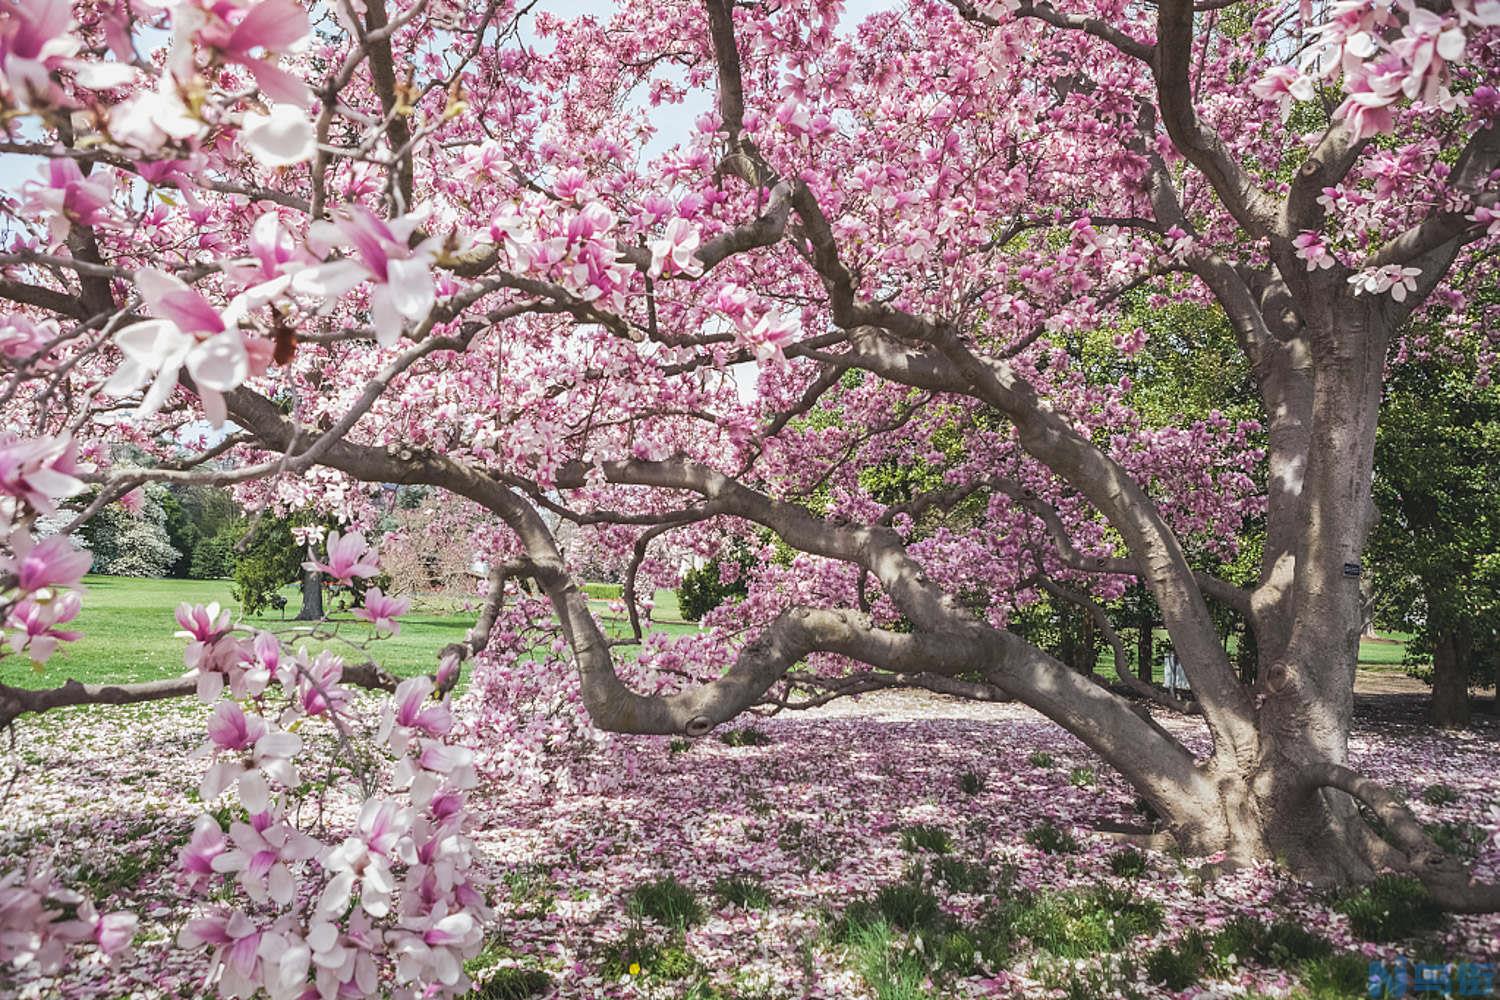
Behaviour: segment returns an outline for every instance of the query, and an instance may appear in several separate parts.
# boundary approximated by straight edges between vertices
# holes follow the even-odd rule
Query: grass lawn
[[[1361,636],[1358,658],[1358,667],[1378,672],[1391,671],[1404,674],[1404,659],[1407,641],[1410,637],[1409,633],[1391,632],[1380,632],[1376,639]],[[1154,630],[1155,675],[1158,682],[1162,676],[1161,656],[1164,650],[1170,648],[1170,639],[1165,629],[1158,628]],[[1096,671],[1110,677],[1114,675],[1114,661],[1111,653],[1101,650]],[[1237,650],[1237,636],[1231,636],[1228,641],[1228,652],[1232,660]],[[1128,649],[1134,651],[1134,636],[1132,631],[1126,635]]]
[[[174,610],[180,602],[205,603],[216,601],[240,615],[227,580],[148,579],[89,575],[84,581],[87,588],[83,608],[73,625],[84,636],[76,642],[63,644],[40,674],[23,657],[9,656],[0,661],[0,683],[28,687],[50,687],[70,678],[89,683],[125,683],[175,677],[183,672],[184,639],[175,638]],[[400,635],[370,643],[372,627],[342,611],[329,616],[336,639],[311,645],[340,649],[349,661],[372,659],[399,676],[409,676],[435,670],[437,651],[449,643],[462,640],[476,618],[478,600],[469,611],[451,599],[437,598],[416,601],[411,612],[402,618]],[[680,621],[676,593],[660,590],[656,596],[656,626],[677,633],[695,632],[696,626]],[[295,636],[285,631],[298,626],[274,610],[245,622],[277,631],[295,643]],[[628,621],[608,615],[606,601],[594,601],[594,609],[612,635],[628,634]],[[285,588],[290,616],[301,603],[295,587]]]

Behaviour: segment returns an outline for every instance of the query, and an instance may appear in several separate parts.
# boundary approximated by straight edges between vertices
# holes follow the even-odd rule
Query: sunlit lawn
[[[64,644],[39,675],[22,656],[0,658],[0,682],[31,687],[50,686],[70,678],[89,683],[126,683],[173,677],[184,671],[182,654],[186,641],[173,636],[178,629],[173,612],[179,603],[219,603],[241,617],[228,580],[142,579],[91,575],[85,579],[87,591],[82,612],[71,626],[84,634],[77,642]],[[463,638],[473,624],[478,610],[476,597],[468,610],[456,598],[418,598],[409,614],[402,617],[400,635],[370,643],[371,627],[344,610],[330,614],[329,625],[338,636],[327,644],[352,660],[373,659],[400,677],[433,671],[438,649]],[[270,611],[245,622],[280,632],[295,644],[297,623],[289,621],[301,604],[295,588],[286,588],[287,612]],[[675,592],[661,591],[656,594],[656,627],[676,632],[691,632],[696,626],[680,622]],[[593,602],[612,634],[628,632],[627,622],[608,616],[605,601]]]

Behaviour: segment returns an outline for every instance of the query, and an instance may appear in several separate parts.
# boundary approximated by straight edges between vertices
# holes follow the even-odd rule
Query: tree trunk
[[[1147,683],[1152,683],[1154,679],[1153,672],[1153,643],[1154,637],[1153,630],[1154,622],[1153,615],[1144,607],[1138,620],[1137,657],[1137,672],[1141,680]]]
[[[318,620],[324,617],[321,576],[321,571],[314,569],[303,569],[301,585],[302,595],[302,606],[295,620],[301,621]]]
[[[1432,722],[1440,727],[1456,728],[1468,725],[1470,718],[1470,707],[1468,695],[1469,658],[1471,646],[1466,627],[1441,628],[1436,634],[1434,644],[1434,672],[1430,716]]]

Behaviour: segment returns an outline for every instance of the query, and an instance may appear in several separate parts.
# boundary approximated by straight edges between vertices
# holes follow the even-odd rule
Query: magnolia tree
[[[1181,849],[1234,863],[1274,857],[1315,881],[1357,881],[1385,868],[1414,873],[1456,910],[1500,907],[1500,894],[1470,882],[1387,791],[1346,766],[1376,420],[1384,372],[1408,357],[1495,352],[1500,175],[1500,6],[1496,0],[1106,3],[912,1],[852,25],[834,2],[624,1],[608,17],[563,17],[520,3],[86,3],[10,2],[0,34],[7,164],[29,163],[0,261],[7,439],[0,465],[8,506],[7,632],[40,661],[78,608],[70,543],[33,530],[73,477],[98,485],[95,508],[148,481],[232,484],[262,507],[316,507],[368,524],[382,484],[420,484],[485,511],[473,538],[492,580],[476,632],[475,742],[514,735],[506,704],[584,707],[594,727],[621,733],[702,735],[745,710],[793,708],[891,685],[1023,700],[1081,738],[1141,791]],[[1213,742],[1198,756],[1155,723],[1143,705],[1186,706],[1120,670],[1128,696],[1069,669],[1006,627],[1041,594],[1081,606],[1126,661],[1103,604],[1137,580],[1154,595]],[[1145,317],[1184,308],[1233,328],[1265,410],[1261,421],[1152,425],[1129,407],[1130,379],[1163,350]],[[714,555],[748,592],[679,642],[643,630],[640,595]],[[607,558],[624,569],[632,638],[606,636],[574,574]],[[59,705],[183,694],[193,678],[161,688],[0,689],[6,718]],[[1242,684],[1218,639],[1210,603],[1244,616],[1258,644],[1257,682]],[[1258,579],[1242,588],[1220,574],[1249,526],[1264,532]],[[517,580],[546,596],[511,604],[493,649],[483,649]],[[240,740],[240,720],[214,716],[224,739]]]

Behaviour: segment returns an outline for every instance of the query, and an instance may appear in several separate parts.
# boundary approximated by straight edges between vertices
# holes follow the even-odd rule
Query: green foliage
[[[198,538],[191,552],[191,559],[185,575],[193,579],[220,579],[233,576],[236,559],[235,547],[243,536],[247,526],[243,521],[226,522],[213,536]]]
[[[705,614],[731,599],[743,598],[748,592],[746,579],[749,560],[748,551],[736,555],[731,561],[734,565],[731,582],[723,582],[724,562],[717,558],[710,560],[703,566],[687,571],[677,591],[681,616],[688,621],[699,621]]]
[[[1435,783],[1426,787],[1421,794],[1421,798],[1426,804],[1436,807],[1447,805],[1457,802],[1460,796],[1457,790],[1443,783]]]
[[[1036,972],[1044,987],[1060,994],[1066,1000],[1097,1000],[1101,997],[1111,997],[1120,1000],[1139,1000],[1143,996],[1135,984],[1137,969],[1135,962],[1127,956],[1108,955],[1095,964],[1077,965],[1069,961],[1056,959],[1039,963]]]
[[[1078,851],[1079,845],[1075,837],[1070,833],[1056,826],[1049,820],[1044,820],[1026,832],[1024,838],[1028,844],[1050,854],[1072,854]]]
[[[953,847],[948,831],[940,827],[928,825],[914,825],[904,828],[901,832],[902,849],[908,852],[925,851],[940,855],[949,853]]]
[[[1248,916],[1242,916],[1230,921],[1212,940],[1211,949],[1219,968],[1228,968],[1231,958],[1237,963],[1251,961],[1267,965],[1286,966],[1325,957],[1331,953],[1332,947],[1327,940],[1286,919],[1267,924]]]
[[[980,774],[972,770],[966,770],[959,775],[958,784],[961,791],[965,794],[971,796],[979,794],[986,786],[985,778]]]
[[[923,984],[928,977],[922,956],[903,944],[889,925],[881,921],[854,926],[845,938],[853,964],[878,1000],[925,1000],[928,996]]]
[[[1096,773],[1092,768],[1084,767],[1079,767],[1071,770],[1069,777],[1070,784],[1077,788],[1094,787],[1097,783]]]
[[[1361,954],[1350,952],[1343,952],[1325,957],[1313,959],[1304,963],[1301,968],[1301,986],[1307,994],[1307,1000],[1336,1000],[1367,995],[1369,976],[1369,960]]]
[[[1039,894],[1015,914],[1013,924],[1019,935],[1031,941],[1034,946],[1057,957],[1075,959],[1118,950],[1138,936],[1155,932],[1162,926],[1163,910],[1159,903],[1138,899],[1128,891],[1105,886],[1098,886],[1088,890]]]
[[[581,587],[588,598],[598,600],[616,600],[623,597],[623,585],[618,583],[586,582]]]
[[[726,745],[731,747],[762,746],[768,745],[772,742],[769,736],[760,730],[749,726],[744,726],[721,731],[718,735],[719,740]]]
[[[1444,913],[1419,881],[1412,878],[1387,874],[1379,877],[1366,886],[1344,893],[1334,901],[1334,908],[1348,917],[1355,935],[1374,941],[1389,942],[1414,938],[1441,927],[1445,921]]]
[[[1146,872],[1148,867],[1148,861],[1144,853],[1132,847],[1127,846],[1115,852],[1109,857],[1108,864],[1111,872],[1117,876],[1127,878],[1138,878]]]
[[[164,493],[161,503],[166,516],[165,527],[171,544],[181,554],[168,571],[175,578],[220,579],[232,575],[233,545],[243,535],[245,523],[238,505],[228,491],[215,487],[196,485],[171,485]]]
[[[478,1000],[526,1000],[546,994],[552,987],[552,978],[540,970],[506,966],[497,969],[476,986],[473,995]]]
[[[1381,515],[1372,533],[1365,560],[1380,600],[1376,619],[1384,626],[1413,633],[1406,647],[1408,669],[1416,675],[1431,678],[1426,666],[1443,647],[1472,683],[1486,683],[1500,664],[1500,488],[1500,387],[1478,384],[1472,363],[1410,362],[1395,368],[1388,382],[1377,435],[1374,498]]]
[[[1471,860],[1477,856],[1479,850],[1487,839],[1484,830],[1472,823],[1445,821],[1425,826],[1426,832],[1437,845],[1446,852],[1464,860]]]
[[[982,864],[974,863],[953,855],[936,855],[927,860],[926,867],[934,881],[944,885],[952,892],[974,894],[988,892],[998,884],[1003,884],[1013,880],[1015,871],[1004,869],[996,874]]]
[[[673,876],[669,875],[660,879],[637,886],[630,895],[627,907],[631,914],[651,919],[665,926],[682,929],[696,925],[702,920],[703,912],[701,905],[692,891]]]
[[[1177,941],[1159,947],[1148,954],[1145,963],[1146,974],[1152,982],[1161,984],[1171,991],[1182,991],[1198,982],[1209,962],[1210,952],[1207,940],[1200,931],[1192,930]]]
[[[232,592],[247,614],[258,615],[271,604],[271,600],[282,587],[299,579],[306,550],[296,542],[290,521],[265,515],[251,520],[247,538],[241,541],[233,572],[234,585]]]
[[[626,976],[640,976],[651,980],[674,981],[696,976],[701,972],[701,967],[678,936],[662,941],[647,935],[639,928],[632,927],[622,941],[614,943],[604,949],[601,956],[602,971],[611,979],[619,979]]]
[[[719,878],[714,884],[713,889],[715,895],[725,904],[749,910],[761,910],[767,908],[771,902],[770,893],[759,879],[752,875]]]
[[[1045,751],[1038,750],[1029,754],[1027,760],[1033,767],[1042,768],[1051,768],[1054,764],[1054,760],[1051,754]]]

